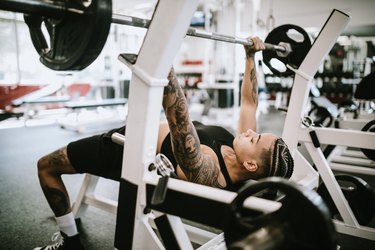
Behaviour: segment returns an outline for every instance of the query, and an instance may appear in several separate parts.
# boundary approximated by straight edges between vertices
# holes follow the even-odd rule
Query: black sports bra
[[[226,190],[232,185],[232,182],[229,175],[223,158],[221,152],[221,146],[225,145],[233,148],[233,144],[234,136],[230,132],[223,128],[218,126],[209,125],[205,125],[199,122],[195,121],[193,123],[196,129],[201,144],[205,145],[209,147],[214,151],[218,158],[220,166],[221,171],[226,181],[227,185]],[[161,147],[161,153],[165,155],[171,162],[175,167],[178,165],[173,153],[171,141],[169,133],[164,140]]]

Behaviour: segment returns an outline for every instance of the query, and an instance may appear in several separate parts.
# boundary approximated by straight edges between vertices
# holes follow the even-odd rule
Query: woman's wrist
[[[245,60],[249,60],[254,61],[254,57],[255,55],[254,54],[250,55],[246,54]]]

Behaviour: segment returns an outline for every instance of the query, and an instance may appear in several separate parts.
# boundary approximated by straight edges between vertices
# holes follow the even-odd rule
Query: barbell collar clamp
[[[267,50],[277,51],[289,53],[292,51],[290,50],[288,50],[285,46],[279,45],[275,45],[267,43],[264,44],[266,49]]]

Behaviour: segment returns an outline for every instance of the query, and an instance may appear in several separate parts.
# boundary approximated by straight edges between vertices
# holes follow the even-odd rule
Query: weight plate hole
[[[82,3],[83,6],[87,8],[91,5],[92,1],[93,0],[83,0]]]
[[[279,60],[280,59],[274,58],[272,59],[271,59],[270,63],[271,67],[272,67],[280,72],[285,72],[287,69],[284,63]]]
[[[46,54],[50,51],[51,46],[50,41],[50,37],[49,33],[45,24],[45,22],[42,22],[41,26],[41,30],[46,41],[48,47],[43,50],[43,53]]]
[[[287,34],[288,37],[298,43],[300,43],[304,42],[305,39],[303,34],[298,31],[294,29],[289,29],[286,34]]]

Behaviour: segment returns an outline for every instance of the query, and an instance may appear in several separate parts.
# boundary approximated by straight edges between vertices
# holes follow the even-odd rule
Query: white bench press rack
[[[329,193],[338,209],[343,221],[333,219],[338,232],[370,240],[375,240],[375,229],[359,225],[338,183],[335,178],[331,168],[320,147],[320,144],[337,145],[350,147],[375,149],[375,134],[358,131],[342,129],[304,127],[302,123],[309,98],[309,94],[311,81],[322,61],[332,48],[335,42],[350,20],[350,17],[338,10],[334,10],[323,27],[306,57],[296,72],[283,132],[282,136],[287,143],[289,147],[293,152],[296,164],[296,169],[297,173],[294,177],[302,176],[307,173],[311,173],[316,172],[327,187]],[[316,167],[317,171],[307,162],[297,148],[298,143],[304,144]]]
[[[233,200],[236,193],[174,179],[169,179],[165,201],[160,208],[165,214],[154,221],[160,227],[164,227],[168,230],[173,229],[175,237],[173,246],[165,246],[153,230],[153,221],[160,212],[149,213],[150,199],[160,178],[147,170],[155,157],[158,128],[163,90],[170,67],[189,26],[192,15],[198,4],[199,0],[160,0],[157,6],[141,49],[135,62],[127,61],[125,54],[118,58],[133,71],[129,92],[129,109],[127,121],[126,140],[131,143],[125,143],[123,165],[118,203],[115,242],[115,249],[178,249],[193,249],[190,241],[199,242],[202,246],[198,249],[226,249],[222,234],[217,234],[184,225],[180,217],[222,229],[223,208]],[[313,129],[302,126],[301,122],[304,117],[304,111],[307,104],[311,81],[320,64],[331,49],[339,36],[349,22],[350,17],[338,10],[333,10],[300,67],[296,72],[282,138],[287,142],[295,159],[295,172],[290,180],[313,190],[318,186],[319,176],[325,184],[344,221],[334,221],[338,232],[372,240],[375,240],[375,230],[358,224],[317,142],[321,143],[375,149],[375,136],[368,133],[327,128],[314,128],[312,133],[318,137],[313,140],[310,133]],[[94,191],[96,178],[87,175],[73,210],[76,216],[80,215],[82,205],[95,205],[113,213],[117,203],[104,204],[105,200],[95,198]],[[251,197],[245,202],[248,208],[266,213],[274,211],[281,205],[277,202]],[[318,170],[313,168],[297,149],[298,142],[304,143]]]

